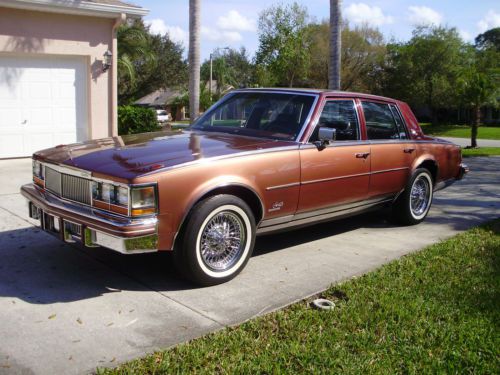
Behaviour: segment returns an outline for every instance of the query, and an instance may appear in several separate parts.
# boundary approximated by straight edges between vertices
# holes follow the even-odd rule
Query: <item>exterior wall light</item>
[[[103,55],[103,70],[104,72],[108,70],[111,67],[112,63],[112,53],[110,50],[106,50],[106,51]]]

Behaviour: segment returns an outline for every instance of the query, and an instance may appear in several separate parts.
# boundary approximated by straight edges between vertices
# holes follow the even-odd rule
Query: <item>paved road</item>
[[[169,254],[154,254],[123,256],[104,249],[85,249],[64,244],[37,229],[27,216],[25,203],[18,193],[19,184],[30,179],[30,160],[0,161],[0,256],[0,373],[72,374],[92,371],[97,366],[113,366],[120,362],[238,323],[322,291],[332,283],[363,273],[391,260],[453,235],[474,225],[500,216],[500,158],[468,158],[472,171],[466,179],[436,194],[434,205],[426,222],[416,227],[393,227],[383,220],[378,213],[335,222],[327,223],[285,234],[262,237],[257,240],[255,254],[240,276],[227,284],[209,288],[199,289],[180,281],[174,271]]]
[[[443,137],[439,137],[438,135],[438,139],[439,138],[445,139],[463,147],[471,146],[470,145],[470,138],[463,138]],[[477,142],[479,147],[500,147],[500,140],[496,140],[478,139]]]

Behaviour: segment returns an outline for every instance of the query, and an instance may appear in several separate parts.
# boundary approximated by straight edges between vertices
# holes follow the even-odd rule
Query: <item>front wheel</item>
[[[409,180],[405,189],[394,204],[392,209],[393,211],[393,219],[397,222],[406,225],[412,225],[417,224],[424,220],[428,213],[432,203],[433,193],[433,180],[429,171],[424,168],[418,168],[415,172],[410,180]]]
[[[193,209],[189,216],[182,236],[180,245],[174,251],[176,263],[181,272],[195,283],[206,286],[220,284],[233,278],[244,268],[252,253],[255,240],[255,220],[251,210],[245,202],[237,197],[229,195],[218,195],[206,199],[198,203]]]

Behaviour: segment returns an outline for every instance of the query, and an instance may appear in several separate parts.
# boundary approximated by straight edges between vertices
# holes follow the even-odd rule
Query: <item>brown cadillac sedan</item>
[[[184,131],[153,133],[102,139],[79,144],[63,145],[35,153],[33,157],[33,182],[22,187],[21,192],[29,201],[30,217],[39,219],[43,229],[68,242],[78,241],[89,247],[101,246],[127,254],[161,251],[173,251],[175,263],[184,275],[200,285],[212,285],[232,279],[242,270],[252,254],[256,235],[301,226],[390,206],[394,220],[405,225],[416,224],[424,220],[430,208],[434,192],[463,177],[468,168],[461,161],[460,147],[446,141],[425,136],[407,104],[393,99],[356,93],[293,89],[243,89],[228,94]]]

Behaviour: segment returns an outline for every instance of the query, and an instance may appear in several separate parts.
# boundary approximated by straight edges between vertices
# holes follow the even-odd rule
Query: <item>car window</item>
[[[367,135],[368,139],[374,140],[379,139],[400,139],[400,133],[396,121],[388,104],[362,101],[362,105],[366,123]]]
[[[400,137],[400,139],[409,139],[408,133],[405,125],[399,111],[395,105],[394,104],[390,104],[390,108],[395,119],[398,129]]]
[[[211,110],[202,116],[191,128],[195,129],[239,133],[246,135],[292,140],[296,138],[311,110],[315,97],[310,95],[252,92],[248,93],[236,93],[218,104]]]
[[[323,127],[334,128],[336,131],[336,141],[342,141],[359,140],[359,124],[353,100],[329,100],[324,106],[316,128],[310,140],[312,142],[317,141],[319,127]]]

